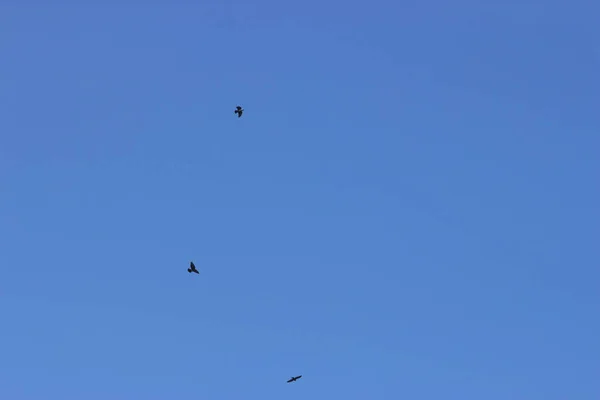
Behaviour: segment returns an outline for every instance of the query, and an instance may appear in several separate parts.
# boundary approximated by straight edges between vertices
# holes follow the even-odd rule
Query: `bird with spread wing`
[[[192,262],[190,262],[190,267],[188,268],[188,272],[190,273],[195,272],[193,273],[199,274],[199,272],[196,268],[195,264]]]
[[[242,116],[244,109],[240,106],[238,105],[235,110],[234,113],[238,115],[238,119],[239,118]]]
[[[290,383],[295,381],[301,378],[303,376],[301,375],[294,377],[290,377],[292,378],[288,380],[287,383]]]

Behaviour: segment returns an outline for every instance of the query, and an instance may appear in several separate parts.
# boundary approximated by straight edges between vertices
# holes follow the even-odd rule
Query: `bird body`
[[[199,272],[196,268],[196,267],[193,262],[190,262],[190,268],[188,268],[188,272],[190,273],[195,272],[197,274],[199,274]]]
[[[242,115],[244,110],[241,106],[237,106],[235,110],[234,109],[234,113],[238,115],[238,117],[239,119]]]

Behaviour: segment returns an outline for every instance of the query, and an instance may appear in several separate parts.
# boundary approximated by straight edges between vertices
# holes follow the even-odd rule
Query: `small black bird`
[[[198,269],[197,271],[196,267],[193,262],[190,262],[190,268],[187,269],[189,273],[195,272],[195,273],[199,274]]]
[[[290,377],[292,378],[288,380],[287,383],[290,383],[295,381],[301,378],[303,376],[301,375],[294,377]]]
[[[237,106],[235,111],[233,112],[236,114],[238,114],[238,118],[240,118],[242,115],[244,110],[241,106]]]

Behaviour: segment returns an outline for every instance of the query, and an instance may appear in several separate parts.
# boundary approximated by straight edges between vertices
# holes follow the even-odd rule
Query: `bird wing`
[[[193,262],[190,262],[190,267],[192,270],[196,270],[196,267]]]
[[[237,111],[238,110],[241,110],[243,108],[240,106],[236,106]]]
[[[293,379],[290,379],[286,382],[289,383],[293,381]]]
[[[302,375],[295,377],[295,379],[298,379],[302,377]]]

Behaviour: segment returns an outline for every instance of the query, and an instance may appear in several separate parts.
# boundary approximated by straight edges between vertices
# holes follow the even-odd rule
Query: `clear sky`
[[[600,4],[594,1],[431,1],[391,2],[240,0],[95,4],[6,0],[0,9],[0,398],[8,400],[238,400],[363,399],[478,400],[597,400],[600,392]],[[238,103],[247,110],[239,120],[232,111]],[[185,271],[193,259],[201,275]],[[289,386],[285,380],[301,373],[303,378]]]

